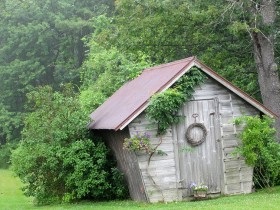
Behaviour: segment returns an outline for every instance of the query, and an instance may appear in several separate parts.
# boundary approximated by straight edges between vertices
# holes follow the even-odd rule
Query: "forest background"
[[[109,159],[109,153],[101,141],[89,134],[85,128],[88,121],[88,115],[108,98],[116,90],[127,81],[136,77],[144,68],[194,55],[227,79],[280,115],[280,85],[279,81],[280,39],[279,19],[280,0],[216,0],[212,1],[198,0],[78,0],[0,0],[0,166],[7,167],[10,161],[11,149],[17,148],[12,157],[15,172],[27,183],[25,193],[38,198],[40,202],[51,202],[53,198],[68,200],[85,198],[106,199],[113,197],[125,197],[126,191],[117,181],[120,174]],[[48,180],[39,177],[46,177],[46,170],[52,174]],[[110,189],[113,192],[102,196],[103,191]],[[44,184],[45,189],[39,188]],[[58,167],[65,170],[58,171]],[[84,171],[83,175],[77,172]],[[280,126],[277,121],[276,128]],[[60,178],[54,181],[55,177]],[[71,153],[72,158],[68,158]]]

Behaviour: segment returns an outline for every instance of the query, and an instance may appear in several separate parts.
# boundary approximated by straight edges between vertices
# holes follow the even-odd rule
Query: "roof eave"
[[[228,81],[222,77],[217,74],[217,73],[207,66],[196,59],[194,62],[194,65],[200,69],[205,73],[214,79],[227,88],[233,92],[247,102],[259,110],[263,113],[267,115],[272,118],[278,118],[278,115],[269,110],[259,102],[243,91],[235,86],[234,86]]]
[[[161,87],[157,93],[163,92],[164,91],[170,87],[182,76],[192,68],[195,64],[196,57],[193,57],[192,60],[185,65],[180,72],[179,72],[164,85]],[[114,129],[117,130],[121,130],[123,129],[132,121],[138,116],[147,108],[149,104],[149,100],[147,100],[137,109],[124,121],[118,126]]]

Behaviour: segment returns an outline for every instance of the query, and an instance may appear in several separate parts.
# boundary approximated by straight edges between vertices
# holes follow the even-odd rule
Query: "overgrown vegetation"
[[[264,116],[264,118],[250,116],[247,116],[236,119],[235,122],[236,124],[245,126],[243,131],[241,132],[240,137],[242,141],[241,145],[238,147],[237,152],[241,154],[245,158],[245,162],[250,166],[254,167],[254,172],[253,176],[255,185],[258,188],[262,188],[274,186],[280,183],[280,144],[276,142],[275,131],[273,127],[273,121],[271,118]]]
[[[172,87],[165,91],[160,93],[156,94],[151,98],[150,103],[147,109],[147,115],[150,119],[158,124],[158,135],[164,134],[169,127],[173,124],[177,124],[180,120],[180,116],[178,116],[178,112],[184,103],[191,99],[193,93],[196,86],[202,83],[206,76],[197,68],[193,68],[187,73],[178,80]]]
[[[127,190],[125,187],[123,177],[121,177],[104,143],[96,137],[92,137],[86,127],[87,118],[83,112],[81,112],[81,107],[76,95],[70,85],[66,85],[60,93],[47,86],[41,88],[28,94],[29,106],[33,110],[27,116],[24,122],[23,138],[19,146],[12,154],[13,169],[25,185],[23,189],[26,196],[33,196],[38,204],[42,204],[63,201],[67,202],[85,198],[91,198],[96,200],[107,199],[123,198],[127,196]]]

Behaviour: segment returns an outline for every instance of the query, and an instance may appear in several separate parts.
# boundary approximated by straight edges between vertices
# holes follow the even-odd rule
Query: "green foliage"
[[[20,143],[18,148],[12,153],[12,162],[14,171],[18,175],[25,185],[24,191],[27,196],[33,196],[38,204],[49,203],[57,201],[69,201],[86,198],[91,198],[96,200],[103,199],[110,199],[125,196],[120,192],[125,192],[123,185],[118,186],[119,182],[113,183],[116,175],[121,176],[116,172],[111,174],[115,164],[110,157],[108,151],[103,142],[96,137],[91,137],[86,127],[87,118],[81,110],[79,101],[71,86],[66,85],[61,93],[55,92],[48,86],[39,89],[28,94],[29,103],[30,109],[34,111],[29,113],[26,118],[22,135],[23,139]],[[122,190],[115,193],[116,189]]]
[[[4,169],[9,167],[10,165],[10,158],[12,151],[12,150],[16,148],[16,143],[8,143],[4,144],[0,144],[0,168],[4,168]]]
[[[22,126],[22,114],[14,112],[9,111],[7,106],[3,105],[5,104],[0,103],[0,144],[4,144],[7,142],[14,141],[18,140],[16,138],[19,134],[17,133],[20,127],[21,128]]]
[[[82,85],[80,97],[82,108],[85,113],[90,113],[100,105],[120,87],[126,82],[134,78],[145,68],[150,65],[149,59],[143,54],[138,57],[123,53],[114,47],[107,49],[103,46],[95,42],[95,33],[91,39],[90,39],[88,44],[90,47],[89,54],[87,59],[84,63],[81,69],[81,77]]]
[[[254,180],[256,187],[268,187],[273,186],[280,183],[280,145],[276,141],[275,134],[275,130],[273,127],[273,119],[266,117],[266,116],[262,119],[258,117],[247,116],[245,117],[237,118],[234,122],[238,125],[245,123],[244,129],[240,135],[242,143],[237,150],[238,154],[239,153],[245,158],[245,162],[249,165],[254,167]]]
[[[12,120],[6,121],[9,125],[9,136],[4,136],[2,141],[7,141],[6,137],[14,139],[20,139],[20,132],[23,123],[21,116],[24,111],[24,105],[27,101],[26,94],[38,86],[47,84],[53,87],[57,90],[61,84],[71,82],[77,84],[79,83],[79,69],[85,57],[85,52],[87,48],[81,39],[86,36],[92,33],[94,29],[93,22],[94,17],[106,12],[110,15],[113,8],[113,0],[108,0],[78,1],[60,0],[56,1],[50,0],[23,1],[19,0],[11,0],[7,1],[1,1],[0,8],[0,22],[1,26],[0,31],[0,102],[16,121]],[[2,130],[8,129],[0,120],[0,139]]]
[[[173,88],[184,94],[187,100],[191,98],[194,91],[194,88],[201,84],[204,80],[206,77],[202,72],[201,70],[195,67],[193,67],[193,68],[178,80],[172,87]]]
[[[142,134],[137,133],[137,135],[132,136],[134,137],[124,139],[124,141],[123,145],[124,149],[127,149],[131,151],[139,151],[143,150],[144,151],[148,154],[150,154],[155,151],[154,150],[152,147],[150,140],[150,135],[146,133]]]
[[[8,168],[10,164],[10,159],[11,151],[16,147],[16,143],[19,139],[15,139],[15,136],[19,136],[18,132],[21,127],[22,115],[18,113],[14,112],[10,112],[4,105],[0,103],[0,155],[0,168]]]
[[[213,69],[233,83],[258,99],[260,99],[259,89],[257,81],[257,74],[253,60],[253,56],[252,51],[253,47],[245,27],[246,25],[243,18],[247,18],[248,14],[240,14],[238,21],[232,21],[231,16],[236,16],[237,10],[230,10],[232,1],[226,2],[221,0],[209,1],[195,0],[197,1],[187,1],[183,0],[173,1],[166,1],[148,0],[144,1],[124,0],[118,0],[116,3],[116,15],[111,18],[106,27],[97,37],[98,43],[103,43],[107,46],[113,46],[122,52],[136,54],[143,51],[154,63],[159,64],[195,55]]]
[[[205,77],[198,69],[194,68],[189,72],[185,75],[180,78],[172,87],[163,92],[156,94],[151,98],[150,103],[147,109],[147,116],[152,120],[158,123],[158,135],[164,134],[169,127],[173,124],[177,124],[181,118],[178,116],[178,112],[182,105],[190,99],[193,93],[196,86],[202,83]]]
[[[158,124],[158,134],[164,134],[168,128],[168,127],[174,123],[178,123],[179,121],[179,116],[177,116],[177,113],[179,109],[185,101],[185,97],[184,94],[175,89],[169,89],[161,93],[157,94],[156,94],[151,98],[150,103],[150,104],[147,109],[147,114],[149,118],[157,122]]]

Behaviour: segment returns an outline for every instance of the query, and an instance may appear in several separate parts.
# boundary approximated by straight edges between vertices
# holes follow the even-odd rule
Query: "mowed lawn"
[[[216,199],[192,202],[174,202],[166,204],[165,203],[151,204],[141,203],[130,201],[131,200],[123,201],[97,202],[84,202],[72,204],[67,204],[43,206],[34,206],[32,202],[32,198],[25,197],[20,190],[21,182],[13,176],[12,172],[8,170],[0,170],[0,209],[3,210],[32,209],[41,209],[43,210],[48,209],[52,210],[69,209],[85,210],[89,209],[114,210],[133,210],[146,209],[151,210],[160,209],[169,210],[194,209],[225,210],[230,209],[234,210],[243,209],[245,210],[250,209],[261,209],[265,210],[276,209],[280,209],[280,187],[277,187],[261,191],[247,195],[241,195],[222,197]]]

